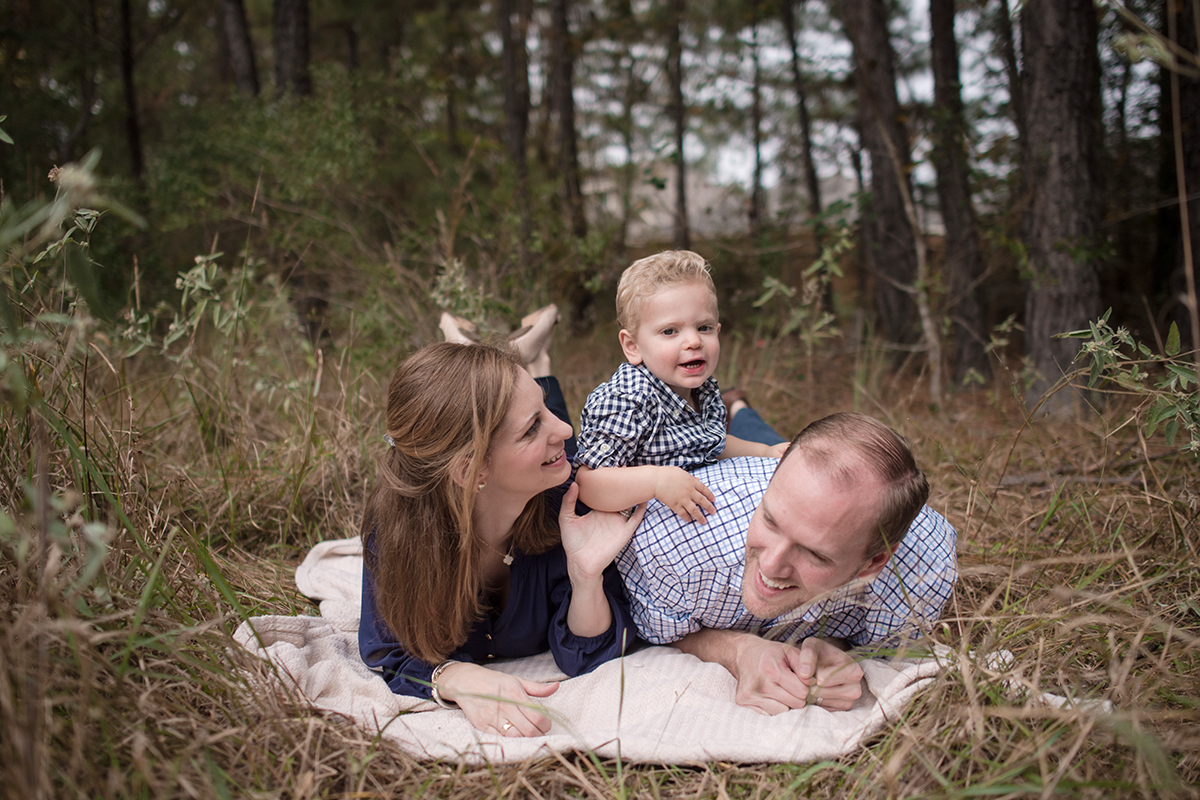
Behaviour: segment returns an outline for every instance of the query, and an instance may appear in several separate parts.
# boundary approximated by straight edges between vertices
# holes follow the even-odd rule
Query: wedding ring
[[[813,704],[817,706],[822,706],[822,699],[819,695],[815,695],[812,700]]]
[[[510,721],[504,723],[500,730],[502,734],[507,734],[508,731],[513,727],[513,723]]]

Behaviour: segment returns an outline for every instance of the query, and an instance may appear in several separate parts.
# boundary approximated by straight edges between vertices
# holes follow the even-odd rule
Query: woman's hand
[[[603,585],[604,571],[633,536],[644,515],[645,504],[640,504],[627,519],[622,512],[605,512],[593,510],[583,517],[576,516],[574,509],[578,493],[578,485],[573,483],[564,496],[559,518],[562,541],[567,560],[567,569],[572,591],[567,617],[568,628],[576,636],[584,638],[599,636],[609,630],[613,620],[612,610]]]
[[[572,483],[563,497],[559,520],[562,543],[567,559],[569,576],[573,587],[578,588],[577,582],[600,581],[603,572],[632,537],[644,515],[645,504],[640,504],[627,519],[622,512],[606,512],[593,510],[582,518],[574,513],[579,491],[578,483]]]
[[[552,722],[537,709],[538,703],[535,699],[547,697],[557,691],[559,683],[539,683],[495,671],[476,664],[463,662],[447,666],[439,676],[438,689],[443,699],[457,703],[473,726],[484,732],[513,737],[546,735],[550,730]]]

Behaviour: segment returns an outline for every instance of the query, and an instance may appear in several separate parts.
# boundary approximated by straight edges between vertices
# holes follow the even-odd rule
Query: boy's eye
[[[676,330],[673,328],[665,328],[667,329],[663,329],[662,333],[665,335],[672,335],[676,333]]]
[[[707,332],[711,331],[713,326],[705,324],[701,324],[698,329],[701,332]]]

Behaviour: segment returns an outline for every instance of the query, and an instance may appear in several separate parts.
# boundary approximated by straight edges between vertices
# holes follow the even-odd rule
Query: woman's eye
[[[540,418],[535,420],[528,430],[526,432],[524,438],[530,438],[536,435],[539,430],[541,426],[541,422]]]

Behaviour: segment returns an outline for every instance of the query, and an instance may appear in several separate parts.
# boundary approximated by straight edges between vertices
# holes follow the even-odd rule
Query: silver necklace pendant
[[[503,563],[507,566],[511,566],[514,559],[511,553],[503,555]]]

